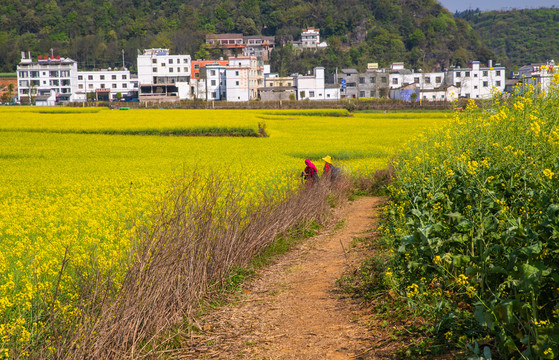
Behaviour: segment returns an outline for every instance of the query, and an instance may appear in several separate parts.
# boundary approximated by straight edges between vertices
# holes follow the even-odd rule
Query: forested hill
[[[20,59],[20,51],[30,50],[35,55],[50,53],[51,48],[56,55],[68,56],[78,61],[80,69],[121,66],[123,48],[126,66],[133,67],[136,61],[137,49],[152,47],[170,47],[173,53],[189,53],[195,57],[206,54],[201,46],[207,33],[233,32],[251,34],[275,35],[278,43],[299,37],[301,28],[311,26],[320,28],[322,37],[331,44],[328,50],[316,56],[298,57],[298,61],[286,62],[276,55],[274,59],[287,72],[321,64],[329,68],[355,66],[362,68],[370,61],[386,65],[393,61],[401,61],[425,69],[434,69],[452,64],[463,64],[472,59],[486,60],[492,55],[482,44],[479,36],[463,19],[457,19],[435,0],[108,0],[104,1],[84,0],[0,0],[0,72],[13,71]],[[282,54],[285,59],[291,54]]]
[[[543,8],[539,9],[481,12],[477,10],[469,10],[455,15],[466,20],[480,33],[485,45],[495,53],[498,60],[511,69],[532,63],[541,62],[551,59],[559,62],[559,13],[559,8]]]

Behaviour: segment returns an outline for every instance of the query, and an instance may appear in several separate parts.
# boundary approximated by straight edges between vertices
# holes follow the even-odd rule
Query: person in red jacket
[[[316,166],[308,159],[306,159],[305,162],[306,166],[302,175],[306,181],[307,185],[311,185],[318,181],[318,172]]]
[[[323,176],[329,176],[332,166],[332,160],[330,156],[328,155],[321,159],[326,162],[325,163],[323,171]]]

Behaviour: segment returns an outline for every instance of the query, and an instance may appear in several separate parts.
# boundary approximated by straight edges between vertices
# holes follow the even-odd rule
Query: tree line
[[[393,61],[404,61],[413,67],[425,69],[440,69],[454,64],[464,65],[471,59],[488,60],[493,54],[483,45],[479,34],[464,19],[456,18],[435,0],[197,0],[110,0],[102,1],[84,0],[3,0],[0,5],[0,71],[13,72],[20,59],[20,51],[31,51],[34,56],[50,54],[51,50],[57,55],[66,56],[78,61],[80,68],[122,67],[124,49],[124,66],[134,69],[138,49],[154,47],[170,48],[173,53],[188,53],[196,57],[213,55],[203,46],[206,33],[233,33],[275,35],[277,44],[273,62],[286,72],[304,72],[315,66],[364,68],[369,61],[386,65]],[[281,46],[299,37],[302,28],[310,26],[320,28],[322,39],[327,40],[330,49],[316,54],[299,53]]]

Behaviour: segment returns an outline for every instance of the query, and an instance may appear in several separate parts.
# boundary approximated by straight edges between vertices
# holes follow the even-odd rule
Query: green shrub
[[[390,201],[386,208],[382,230],[392,244],[394,253],[385,279],[404,296],[413,308],[436,323],[436,330],[441,341],[456,344],[472,352],[498,352],[503,358],[552,359],[559,353],[559,180],[559,89],[555,87],[549,91],[536,93],[533,89],[504,101],[498,98],[489,109],[479,109],[472,101],[464,113],[459,114],[443,129],[412,142],[395,163],[396,180],[388,186]],[[489,343],[486,336],[497,340]]]

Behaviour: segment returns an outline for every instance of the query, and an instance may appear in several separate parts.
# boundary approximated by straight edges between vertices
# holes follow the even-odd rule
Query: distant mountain
[[[78,61],[81,68],[122,66],[122,49],[126,67],[134,67],[138,48],[167,47],[174,53],[188,53],[194,56],[206,54],[201,46],[207,33],[233,32],[251,34],[275,35],[278,45],[298,37],[302,27],[320,27],[322,38],[330,44],[329,49],[318,54],[290,54],[290,49],[276,51],[274,62],[285,72],[308,69],[321,64],[329,69],[352,66],[362,68],[369,62],[379,62],[382,66],[394,61],[403,61],[417,68],[436,69],[454,64],[465,65],[468,60],[477,59],[485,61],[493,55],[483,46],[479,35],[462,19],[456,18],[435,0],[103,0],[1,0],[0,5],[0,72],[13,72],[20,58],[20,51],[30,50],[35,55],[46,55],[52,50],[56,55],[68,56]]]
[[[511,69],[532,63],[541,62],[551,59],[559,61],[559,12],[559,8],[543,8],[539,9],[482,12],[478,10],[470,10],[454,14],[457,18],[465,19],[481,35],[484,45],[496,54],[498,60]]]

